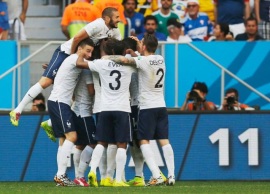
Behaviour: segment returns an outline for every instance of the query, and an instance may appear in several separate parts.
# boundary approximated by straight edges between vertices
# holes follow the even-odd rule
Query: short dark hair
[[[113,12],[118,12],[118,10],[116,8],[112,7],[109,7],[105,8],[102,12],[102,17],[103,17],[107,16],[111,18],[113,14]]]
[[[193,85],[191,90],[192,90],[196,89],[202,92],[207,94],[208,93],[208,89],[207,85],[203,82],[195,82]]]
[[[138,3],[138,1],[136,0],[134,0],[135,4],[135,9],[137,9]],[[128,0],[123,0],[122,3],[122,5],[126,4]]]
[[[237,89],[233,88],[230,88],[226,90],[225,95],[227,95],[229,93],[235,93],[236,100],[238,101],[239,94]]]
[[[134,51],[138,50],[137,49],[137,44],[136,40],[133,39],[129,37],[125,38],[121,41],[123,41],[125,45],[125,49],[132,49]]]
[[[158,41],[156,37],[154,35],[150,34],[145,34],[143,40],[143,45],[147,46],[146,47],[146,50],[149,52],[155,53],[156,50],[158,46]]]
[[[252,16],[248,17],[245,21],[245,26],[246,26],[248,21],[255,21],[256,25],[258,25],[258,22],[256,18]]]
[[[125,46],[124,42],[113,38],[110,38],[104,43],[102,48],[107,55],[123,55],[125,47]]]
[[[43,94],[41,93],[40,93],[34,98],[33,98],[32,102],[34,102],[36,100],[42,100],[45,104],[45,98]]]
[[[224,37],[225,36],[228,34],[229,34],[230,31],[229,26],[228,24],[224,23],[218,23],[216,24],[220,26],[220,31],[224,33]]]
[[[152,15],[149,15],[145,17],[144,20],[144,25],[146,25],[147,21],[150,20],[154,20],[157,25],[158,23],[158,21],[156,17]]]
[[[76,52],[77,52],[78,47],[82,47],[86,46],[86,45],[94,47],[94,43],[93,40],[88,37],[89,38],[86,38],[79,42],[78,46],[77,45]]]

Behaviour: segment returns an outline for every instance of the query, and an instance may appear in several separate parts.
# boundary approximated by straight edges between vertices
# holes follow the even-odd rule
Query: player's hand
[[[42,68],[45,69],[47,69],[48,65],[49,64],[42,64]]]

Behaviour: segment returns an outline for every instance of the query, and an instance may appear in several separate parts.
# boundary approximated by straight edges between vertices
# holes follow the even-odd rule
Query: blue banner
[[[175,174],[177,180],[268,180],[270,177],[270,155],[268,151],[270,144],[270,133],[269,129],[270,123],[270,112],[244,112],[240,111],[235,113],[214,112],[212,113],[188,113],[181,112],[171,113],[169,116],[170,141],[174,150],[175,160]],[[22,115],[19,127],[13,127],[9,122],[9,117],[7,113],[0,115],[0,129],[3,135],[0,138],[0,181],[52,181],[57,170],[56,157],[58,143],[54,143],[48,139],[45,133],[40,127],[40,122],[48,118],[48,115]],[[154,140],[150,143],[155,154],[156,160],[164,174],[167,176],[166,164],[163,155],[162,150]],[[134,166],[128,150],[128,155],[126,169],[126,179],[131,179],[134,175]],[[145,179],[148,180],[152,175],[145,164],[144,171]],[[67,173],[74,179],[74,170],[72,161]]]

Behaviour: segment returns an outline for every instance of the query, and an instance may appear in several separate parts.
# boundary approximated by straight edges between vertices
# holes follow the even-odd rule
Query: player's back
[[[109,60],[94,60],[94,65],[90,63],[90,69],[99,73],[101,84],[101,111],[119,111],[130,112],[129,91],[129,87],[131,80],[131,76],[135,69],[129,66],[125,66],[121,65]]]
[[[165,72],[166,68],[165,67],[164,59],[162,56],[158,55],[151,55],[147,56],[142,56],[135,58],[138,70],[139,84],[139,103],[140,109],[154,108],[161,107],[166,107],[164,97],[164,90]]]
[[[78,55],[77,54],[73,54],[64,60],[64,61],[57,72],[57,74],[55,78],[54,83],[53,89],[49,98],[49,100],[62,102],[67,104],[70,105],[70,102],[72,98],[73,92],[78,80],[80,74],[82,70],[76,67],[76,61],[78,57]]]

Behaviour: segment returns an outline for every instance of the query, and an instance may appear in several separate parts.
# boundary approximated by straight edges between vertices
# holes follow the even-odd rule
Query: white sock
[[[79,178],[78,169],[79,171],[78,167],[79,169],[80,158],[82,151],[75,147],[73,151],[73,158],[75,173],[75,178]]]
[[[111,144],[109,146],[108,144],[107,153],[107,176],[113,179],[116,166],[116,157],[117,149],[117,145]]]
[[[16,106],[15,112],[17,112],[21,113],[26,105],[31,102],[32,102],[32,101],[37,95],[43,91],[43,89],[39,83],[37,83],[31,87],[25,95],[22,100],[17,107]]]
[[[146,163],[152,173],[153,177],[154,178],[158,178],[160,175],[160,170],[157,164],[156,164],[153,152],[150,146],[150,144],[142,144],[140,147],[141,150],[144,157]]]
[[[62,146],[60,146],[58,147],[57,156],[57,166],[59,164],[59,160],[61,159],[59,159]]]
[[[117,150],[116,157],[116,175],[115,180],[120,182],[121,180],[122,182],[122,175],[125,168],[126,161],[127,157],[126,153],[126,149],[122,148],[118,148]]]
[[[57,175],[59,176],[65,174],[66,172],[68,161],[69,159],[70,161],[70,156],[72,149],[74,145],[74,143],[66,139],[63,144],[61,150],[61,151],[59,155],[58,170]]]
[[[84,150],[83,150],[81,154],[79,166],[78,171],[78,176],[79,178],[84,177],[85,171],[86,171],[88,167],[92,156],[93,150],[94,149],[89,146],[86,146]]]
[[[100,144],[98,144],[95,148],[92,155],[92,159],[90,164],[91,168],[91,172],[92,170],[96,175],[96,169],[99,165],[104,149],[104,148],[105,147]]]
[[[49,119],[47,120],[48,126],[52,127],[52,124],[51,119]]]
[[[139,148],[135,145],[131,146],[130,147],[131,155],[133,159],[135,167],[135,176],[143,177],[143,172],[144,160],[141,149]]]
[[[168,144],[162,147],[163,152],[163,156],[164,156],[168,171],[168,177],[176,175],[174,173],[175,169],[174,158],[174,154],[171,144]]]
[[[99,168],[101,179],[102,179],[106,178],[107,164],[107,148],[105,148],[103,152],[99,166]]]

